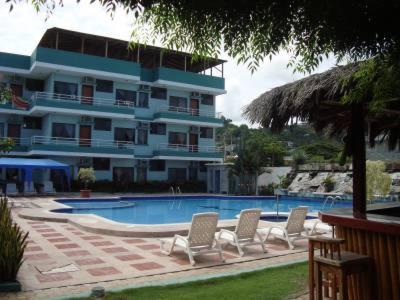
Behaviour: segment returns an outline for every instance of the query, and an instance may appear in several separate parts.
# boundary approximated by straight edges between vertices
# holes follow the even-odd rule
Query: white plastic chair
[[[191,225],[188,236],[184,237],[176,234],[173,239],[160,239],[160,251],[168,255],[171,255],[175,247],[181,247],[188,255],[191,265],[195,265],[194,256],[201,254],[210,254],[214,253],[219,254],[221,261],[224,262],[224,259],[222,255],[222,250],[215,238],[215,234],[217,227],[219,213],[201,213],[193,215]],[[165,250],[163,246],[167,243],[171,243],[169,250]]]
[[[242,247],[250,245],[261,245],[264,253],[267,252],[265,246],[261,237],[257,232],[257,228],[259,221],[261,213],[261,209],[247,209],[240,212],[238,223],[234,231],[230,231],[225,229],[221,229],[216,235],[218,241],[223,241],[237,247],[240,256],[243,256],[244,254]],[[254,240],[257,235],[258,240]]]
[[[312,220],[309,220],[305,221],[304,227],[309,235],[311,236],[316,235],[330,233],[332,233],[332,226],[319,220],[320,219],[316,219]]]
[[[308,207],[304,206],[301,206],[296,208],[292,208],[286,223],[282,225],[277,224],[270,227],[257,229],[258,234],[265,234],[263,241],[264,242],[267,240],[271,233],[277,238],[281,239],[287,242],[290,248],[290,249],[294,249],[293,241],[307,237],[302,234],[305,231],[304,224],[308,211]]]

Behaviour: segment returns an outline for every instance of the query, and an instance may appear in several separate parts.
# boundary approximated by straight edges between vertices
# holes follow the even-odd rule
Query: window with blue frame
[[[53,123],[52,126],[52,137],[67,138],[75,138],[75,126],[74,124],[60,123]]]
[[[106,80],[96,79],[96,91],[99,92],[109,93],[113,93],[113,81]]]
[[[157,135],[166,135],[166,124],[164,123],[151,123],[150,126],[150,134]]]
[[[107,118],[94,118],[94,128],[95,130],[104,131],[111,131],[112,125],[112,120]]]
[[[186,133],[176,132],[169,132],[169,144],[172,145],[186,145],[187,141],[187,135]]]
[[[167,89],[165,88],[155,87],[151,87],[151,98],[165,100],[167,99]]]
[[[214,105],[214,96],[209,94],[201,94],[201,104],[206,105],[212,105],[210,106]]]
[[[212,139],[213,137],[213,128],[209,127],[200,127],[200,138],[205,138]]]
[[[58,94],[55,96],[60,99],[71,100],[76,100],[76,96],[78,95],[78,84],[74,83],[55,81],[54,84],[54,94]]]
[[[174,96],[170,96],[169,99],[169,106],[172,108],[176,107],[177,108],[187,108],[187,98],[183,97]]]
[[[42,118],[40,117],[24,117],[24,129],[34,129],[38,130],[42,129]]]
[[[120,89],[116,89],[116,100],[117,100],[119,105],[133,106],[136,105],[136,101],[137,95],[136,91]]]

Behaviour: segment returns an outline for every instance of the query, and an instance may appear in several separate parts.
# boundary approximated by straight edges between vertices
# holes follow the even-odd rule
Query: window
[[[120,105],[124,105],[131,106],[136,104],[136,91],[127,90],[121,89],[116,89],[116,100],[118,101]]]
[[[150,171],[156,171],[158,172],[165,171],[165,167],[166,165],[165,160],[150,160]]]
[[[54,93],[56,94],[65,95],[68,97],[64,97],[62,98],[71,99],[75,99],[78,93],[78,86],[76,83],[72,83],[57,81],[55,81],[54,84]]]
[[[186,181],[186,168],[168,168],[168,180],[174,182],[179,182]]]
[[[4,130],[4,123],[0,123],[0,138],[5,137]]]
[[[97,79],[96,82],[96,91],[98,92],[113,93],[113,81],[103,80]]]
[[[137,182],[146,182],[147,180],[147,167],[137,167]]]
[[[200,127],[200,138],[207,138],[212,139],[213,137],[213,128],[207,127]]]
[[[106,171],[110,170],[110,158],[100,158],[94,157],[93,160],[93,166],[94,170],[106,170]]]
[[[172,107],[187,108],[187,98],[183,97],[171,96],[169,98],[169,105]]]
[[[134,181],[134,168],[126,167],[114,167],[113,170],[113,181],[116,183],[123,184],[127,184]]]
[[[207,168],[206,163],[208,162],[199,162],[199,172],[203,172],[201,173],[207,172]]]
[[[187,144],[186,140],[187,136],[186,133],[174,132],[169,132],[169,144],[178,145],[185,145]]]
[[[94,118],[94,129],[96,130],[107,131],[111,131],[111,127],[112,123],[111,119],[103,118]]]
[[[25,86],[28,91],[37,92],[43,92],[44,90],[44,80],[32,79],[26,79],[25,82]]]
[[[166,135],[166,124],[164,123],[151,123],[150,126],[150,134],[159,135]]]
[[[147,145],[148,143],[148,130],[146,129],[138,129],[138,139],[137,143],[140,145]]]
[[[52,137],[71,138],[75,138],[75,126],[74,124],[58,123],[53,123],[52,126]]]
[[[27,129],[38,129],[38,130],[42,129],[42,121],[41,117],[24,117],[24,128]]]
[[[206,105],[212,105],[210,106],[214,105],[214,96],[209,94],[201,94],[201,104]]]
[[[151,88],[151,98],[166,100],[167,98],[167,90],[166,88],[152,87]]]
[[[197,174],[198,169],[195,167],[189,167],[188,171],[189,175],[189,180],[193,181],[197,181],[198,179],[198,172]]]
[[[139,92],[139,97],[137,106],[139,107],[143,107],[147,108],[148,107],[149,97],[149,93],[145,92]]]
[[[114,131],[114,139],[115,141],[132,142],[133,144],[134,140],[134,130],[129,128],[115,128]]]

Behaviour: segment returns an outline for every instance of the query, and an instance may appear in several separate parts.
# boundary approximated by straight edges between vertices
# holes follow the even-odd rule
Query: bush
[[[6,282],[15,281],[18,272],[23,262],[23,255],[27,244],[26,240],[28,236],[28,232],[24,233],[18,225],[13,222],[10,208],[8,206],[7,198],[1,198],[0,201],[0,282]]]
[[[334,188],[336,182],[334,181],[336,180],[334,180],[332,175],[328,175],[322,182],[323,186],[325,187],[325,191],[328,192],[332,191]]]
[[[304,151],[300,150],[298,150],[294,152],[292,156],[294,165],[297,166],[303,164],[307,161],[307,156]]]
[[[87,189],[89,184],[95,182],[96,178],[94,173],[94,169],[92,168],[80,168],[78,173],[77,175],[79,180],[84,183],[84,188]]]
[[[260,186],[258,189],[258,194],[261,196],[273,196],[274,194],[275,185],[271,183],[266,186]]]

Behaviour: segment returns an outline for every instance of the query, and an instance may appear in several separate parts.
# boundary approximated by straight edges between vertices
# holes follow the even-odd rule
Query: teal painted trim
[[[140,77],[141,81],[152,82],[156,80],[155,78],[157,78],[156,70],[152,69],[148,69],[142,68],[141,71],[141,75]]]
[[[219,118],[216,118],[204,116],[193,116],[188,114],[169,112],[159,112],[154,114],[154,119],[160,118],[164,118],[182,120],[194,121],[212,123],[219,124],[223,124],[223,120]]]
[[[34,144],[30,146],[31,150],[52,151],[74,152],[75,153],[97,153],[123,155],[134,155],[134,150],[132,149],[123,148],[101,147],[82,147],[75,145],[59,145],[49,144]]]
[[[58,108],[71,109],[89,111],[94,111],[112,113],[117,113],[121,114],[134,115],[134,108],[128,107],[106,106],[96,105],[94,102],[93,105],[88,105],[73,101],[68,102],[66,101],[57,101],[42,99],[36,99],[35,105],[42,106]]]
[[[155,156],[163,156],[182,157],[195,157],[210,158],[214,158],[218,159],[223,158],[223,153],[213,152],[181,152],[170,150],[155,150],[153,154]]]
[[[225,88],[225,79],[220,77],[216,77],[207,75],[183,71],[169,68],[160,67],[158,70],[156,79],[161,80],[171,81],[188,84],[207,87],[212,88],[224,90]]]
[[[0,66],[5,67],[21,69],[28,70],[30,69],[30,56],[27,56],[15,54],[10,53],[0,52]]]
[[[74,67],[115,73],[140,77],[140,67],[138,63],[114,59],[79,53],[60,50],[54,50],[56,49],[38,47],[36,51],[36,60],[41,62]]]

